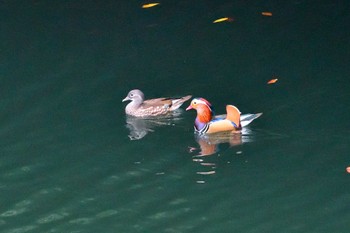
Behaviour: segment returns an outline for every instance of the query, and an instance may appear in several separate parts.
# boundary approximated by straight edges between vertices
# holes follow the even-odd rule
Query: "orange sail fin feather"
[[[226,119],[234,123],[235,123],[236,127],[240,127],[240,112],[237,107],[236,107],[232,105],[227,105],[226,108],[227,115]]]

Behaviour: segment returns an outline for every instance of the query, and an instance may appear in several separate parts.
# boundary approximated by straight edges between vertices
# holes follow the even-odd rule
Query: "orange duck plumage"
[[[241,114],[237,107],[230,105],[226,105],[226,109],[227,115],[214,116],[211,106],[210,102],[203,98],[194,98],[191,103],[185,110],[195,109],[197,112],[197,116],[194,124],[194,128],[197,133],[204,134],[208,134],[221,132],[226,131],[234,131],[239,130],[250,123],[255,119],[262,115],[262,113],[241,115]]]

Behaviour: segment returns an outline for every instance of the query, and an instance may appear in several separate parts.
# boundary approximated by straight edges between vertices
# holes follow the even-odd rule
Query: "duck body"
[[[209,134],[227,131],[239,131],[245,126],[251,123],[255,119],[262,115],[262,113],[254,114],[246,114],[242,115],[236,106],[230,105],[226,105],[226,110],[227,114],[224,115],[214,116],[213,112],[211,108],[211,104],[203,98],[194,98],[191,103],[185,110],[195,109],[197,112],[197,116],[194,123],[194,128],[196,133],[203,134]]]
[[[121,102],[131,101],[125,108],[125,114],[136,117],[150,117],[168,114],[169,113],[179,108],[185,101],[189,100],[193,96],[189,95],[184,97],[178,98],[158,98],[146,100],[145,101],[143,92],[137,89],[135,89],[130,91],[126,97]]]

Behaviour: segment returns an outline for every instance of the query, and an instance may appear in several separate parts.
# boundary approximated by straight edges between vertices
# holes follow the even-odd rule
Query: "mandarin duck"
[[[222,115],[214,116],[211,106],[210,102],[203,98],[194,98],[186,109],[186,111],[194,108],[197,112],[197,116],[195,120],[194,127],[196,133],[203,134],[208,134],[221,132],[226,131],[237,131],[241,129],[249,124],[255,119],[261,116],[263,113],[251,114],[246,114],[242,115],[236,106],[230,105],[226,105],[226,109],[227,115]]]
[[[190,95],[179,98],[160,98],[145,100],[143,92],[137,89],[131,90],[128,94],[122,101],[123,102],[127,101],[131,101],[125,108],[125,113],[132,116],[137,117],[149,117],[161,115],[164,115],[173,111],[179,108],[185,101],[189,100],[192,96]]]

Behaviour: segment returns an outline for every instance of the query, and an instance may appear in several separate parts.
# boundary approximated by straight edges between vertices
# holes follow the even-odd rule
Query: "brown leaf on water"
[[[272,15],[272,13],[270,12],[263,12],[261,13],[264,17],[265,16],[271,17]]]
[[[273,84],[277,82],[278,81],[277,77],[276,79],[272,79],[267,82],[267,84]]]
[[[218,23],[227,21],[228,22],[232,22],[233,20],[233,18],[227,17],[222,17],[224,18],[220,18],[213,21],[213,23]]]
[[[156,2],[154,3],[150,3],[142,5],[142,9],[143,7],[144,9],[154,7],[160,4],[161,3]]]

